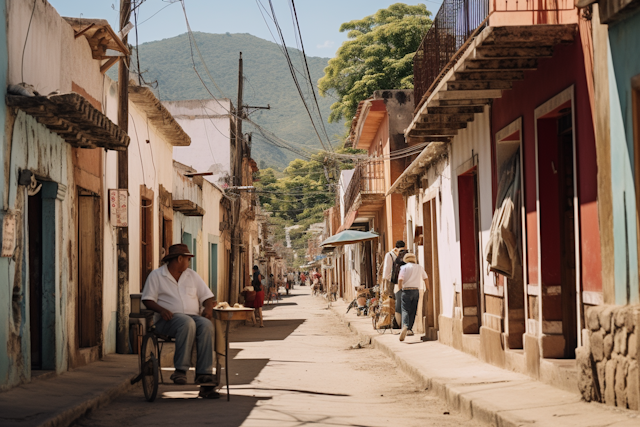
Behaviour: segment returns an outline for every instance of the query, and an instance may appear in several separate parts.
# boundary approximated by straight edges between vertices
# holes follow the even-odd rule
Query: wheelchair
[[[141,346],[139,363],[140,369],[138,376],[131,380],[131,385],[141,381],[145,399],[149,402],[153,402],[156,398],[159,385],[174,385],[174,383],[165,383],[164,380],[161,365],[162,348],[166,344],[175,342],[173,338],[156,332],[154,327],[152,326],[143,337]],[[215,379],[213,383],[202,384],[198,385],[201,389],[199,395],[200,397],[207,398],[217,397],[216,389],[220,384],[220,364],[216,356],[216,366]]]

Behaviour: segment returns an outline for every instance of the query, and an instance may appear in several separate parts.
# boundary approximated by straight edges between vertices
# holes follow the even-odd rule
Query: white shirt
[[[392,250],[385,255],[383,266],[383,272],[382,276],[383,280],[390,280],[391,278],[393,267],[393,263],[396,259],[397,255],[394,250]]]
[[[151,272],[148,277],[142,295],[142,300],[151,300],[173,313],[181,313],[189,315],[199,315],[201,311],[204,301],[214,296],[205,283],[195,271],[189,268],[182,273],[177,283],[165,264],[161,267]]]
[[[412,262],[406,264],[401,267],[399,272],[398,281],[403,280],[403,289],[412,288],[423,290],[426,288],[425,285],[424,280],[428,278],[428,276],[422,266],[416,263],[410,263]]]

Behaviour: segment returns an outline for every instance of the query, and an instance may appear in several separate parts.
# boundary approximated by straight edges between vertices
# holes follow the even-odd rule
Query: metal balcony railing
[[[359,194],[385,194],[385,187],[383,162],[369,162],[363,163],[356,166],[354,173],[348,186],[345,195],[345,213],[353,206]]]
[[[429,30],[423,40],[414,57],[414,98],[416,106],[420,105],[423,97],[437,81],[443,71],[451,61],[454,56],[478,28],[486,26],[486,19],[489,15],[489,0],[444,0]]]

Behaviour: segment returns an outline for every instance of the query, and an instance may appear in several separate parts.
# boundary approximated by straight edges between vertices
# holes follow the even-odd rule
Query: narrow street
[[[285,296],[277,305],[265,306],[265,329],[242,325],[231,332],[233,358],[230,362],[231,401],[227,403],[224,391],[220,400],[196,399],[197,388],[193,386],[160,386],[158,399],[153,403],[146,402],[140,387],[78,422],[76,426],[114,426],[201,425],[234,426],[299,426],[303,425],[338,426],[470,426],[479,424],[448,412],[446,405],[428,392],[421,390],[384,354],[367,346],[357,349],[358,339],[328,309],[324,299],[311,296],[309,287],[298,287],[290,297]]]

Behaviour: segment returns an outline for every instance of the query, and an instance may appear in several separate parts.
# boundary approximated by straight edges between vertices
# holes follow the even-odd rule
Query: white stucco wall
[[[222,185],[222,179],[230,174],[231,166],[230,148],[231,120],[229,112],[231,108],[231,102],[227,99],[219,99],[217,100],[196,100],[164,102],[165,106],[184,130],[192,139],[191,145],[187,147],[175,147],[173,155],[176,160],[193,168],[200,172],[210,171],[214,174],[205,178],[211,182]]]
[[[130,294],[139,293],[142,286],[140,282],[140,252],[141,248],[140,223],[141,196],[140,189],[141,184],[151,189],[154,195],[153,208],[153,264],[156,269],[159,265],[160,228],[159,223],[159,186],[163,185],[166,191],[173,192],[173,163],[172,154],[173,146],[158,133],[152,122],[148,121],[145,113],[134,102],[129,102],[129,135],[131,139],[129,147],[129,268],[129,282]]]
[[[411,219],[413,226],[408,235],[414,235],[415,226],[422,225],[422,206],[426,193],[437,194],[436,199],[437,221],[441,307],[443,316],[453,317],[455,288],[461,286],[460,237],[459,230],[457,175],[466,171],[457,169],[467,162],[473,155],[477,155],[479,199],[480,204],[479,209],[479,242],[481,279],[482,283],[493,283],[491,278],[486,273],[486,262],[484,258],[484,249],[488,241],[493,211],[492,205],[490,116],[488,105],[484,112],[475,115],[475,119],[453,139],[448,156],[430,167],[422,177],[428,179],[429,186],[415,195],[407,198],[407,225]],[[418,246],[418,257],[420,264],[424,263],[422,246]]]

